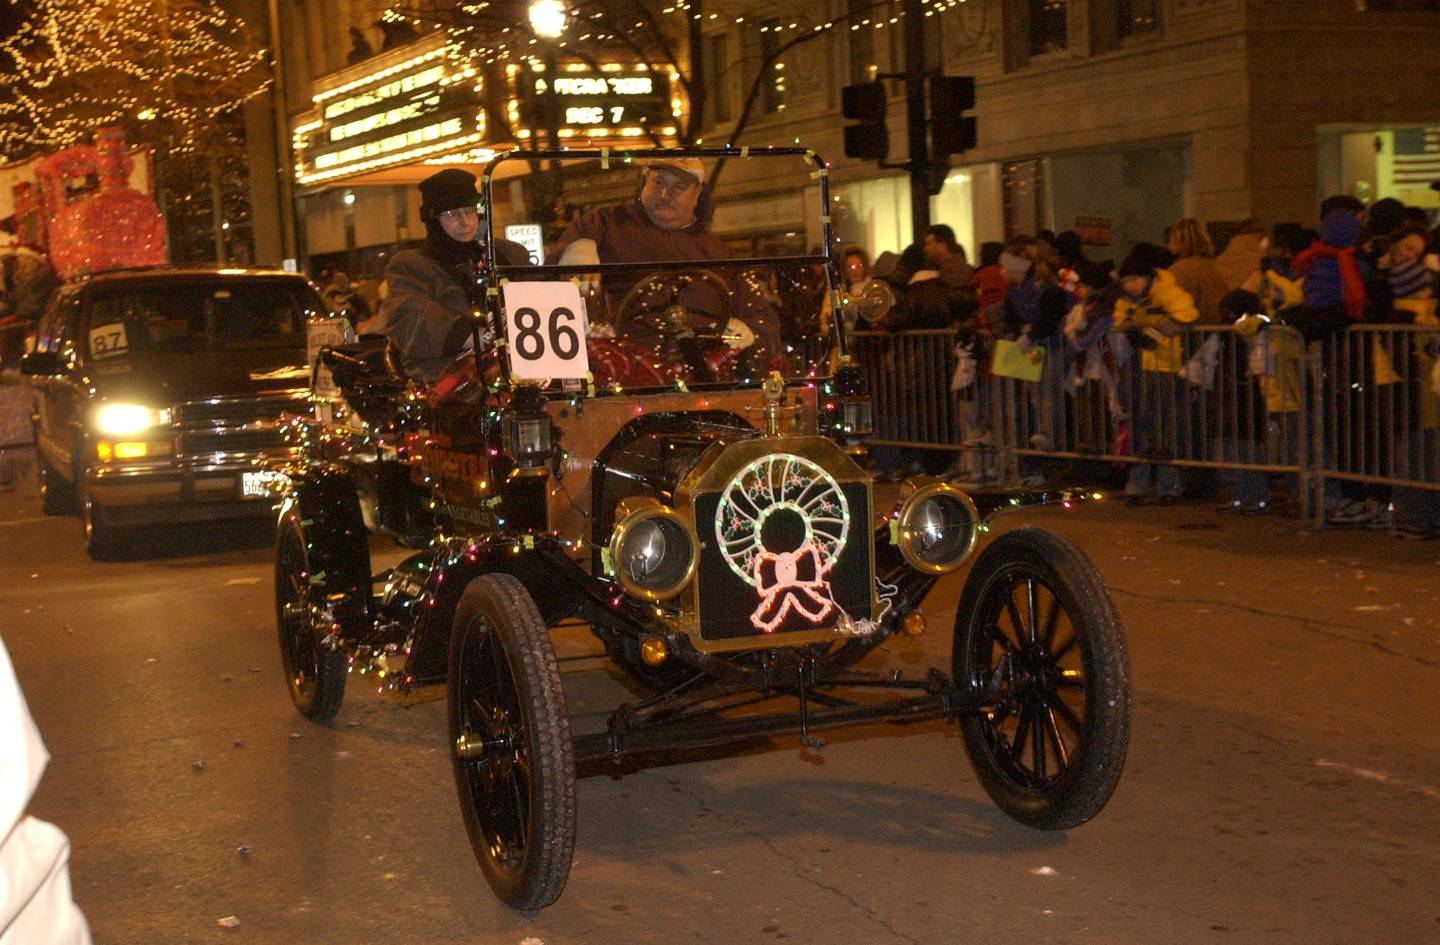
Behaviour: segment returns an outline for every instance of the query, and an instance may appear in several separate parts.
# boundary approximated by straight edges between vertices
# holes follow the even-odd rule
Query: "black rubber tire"
[[[76,513],[78,509],[74,487],[64,480],[43,456],[38,455],[38,482],[43,513],[48,516],[63,516]]]
[[[103,508],[92,496],[82,480],[77,480],[79,513],[86,552],[94,561],[114,561],[120,557],[123,544],[122,537],[124,533],[119,527],[105,522]]]
[[[342,650],[322,646],[322,640],[330,631],[316,620],[318,603],[325,599],[329,582],[324,575],[313,575],[309,542],[298,515],[291,513],[282,518],[277,529],[275,579],[277,631],[282,663],[292,701],[301,714],[317,722],[326,722],[334,717],[342,704],[348,671],[348,658]]]
[[[537,910],[554,902],[564,889],[572,860],[576,826],[575,766],[567,706],[554,650],[538,608],[522,584],[510,575],[491,573],[472,579],[458,602],[450,640],[448,707],[450,742],[461,811],[474,854],[490,887],[501,901],[515,910]],[[483,756],[461,756],[462,737],[483,743]]]
[[[1000,536],[984,550],[968,576],[957,611],[952,664],[956,684],[975,690],[992,690],[987,710],[963,715],[960,721],[965,746],[983,788],[1007,815],[1037,829],[1064,829],[1084,823],[1101,810],[1118,782],[1127,752],[1131,695],[1127,653],[1119,617],[1101,576],[1083,552],[1067,538],[1040,528],[1023,528]]]

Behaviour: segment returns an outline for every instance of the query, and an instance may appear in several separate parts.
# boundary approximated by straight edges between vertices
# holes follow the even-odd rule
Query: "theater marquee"
[[[332,76],[314,96],[315,108],[293,128],[297,183],[316,184],[352,177],[388,167],[436,159],[477,147],[486,133],[482,103],[483,85],[473,69],[456,64],[456,50],[444,44],[427,49],[408,46],[402,56],[378,57]]]
[[[673,81],[669,73],[651,70],[642,65],[605,64],[598,70],[584,64],[570,63],[560,65],[553,85],[557,129],[561,138],[595,140],[649,136],[669,137],[675,135],[675,117],[680,103],[672,97]],[[512,71],[516,97],[511,103],[511,118],[518,126],[518,138],[543,137],[548,124],[546,111],[551,89],[544,67],[538,64]]]

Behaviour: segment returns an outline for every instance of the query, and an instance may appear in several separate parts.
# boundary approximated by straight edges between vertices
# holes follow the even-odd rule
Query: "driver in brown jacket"
[[[567,227],[547,262],[573,265],[694,260],[697,264],[734,257],[729,248],[707,230],[709,200],[705,187],[706,168],[699,158],[655,158],[644,166],[637,200],[624,204],[591,210]],[[749,323],[769,353],[782,351],[776,319],[762,311],[766,308],[757,290],[728,272],[721,274],[722,280],[734,287],[729,300],[715,298],[719,291],[708,282],[693,282],[680,293],[679,301],[711,316],[734,315]],[[616,304],[642,277],[631,275],[607,276],[606,292]]]
[[[730,258],[732,254],[724,244],[705,229],[704,214],[700,212],[704,190],[705,168],[698,158],[671,158],[652,161],[644,169],[638,199],[630,203],[589,211],[569,226],[561,236],[556,248],[557,257],[579,239],[593,240],[599,262],[610,263],[685,260],[706,261]]]

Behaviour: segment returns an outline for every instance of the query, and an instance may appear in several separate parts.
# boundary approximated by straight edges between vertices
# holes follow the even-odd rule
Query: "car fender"
[[[360,634],[372,611],[370,562],[368,539],[354,483],[344,468],[323,463],[291,474],[290,488],[280,507],[279,525],[291,518],[297,520],[306,538],[313,578],[323,577],[327,595],[332,598],[337,616],[342,619],[347,635]]]
[[[416,682],[433,681],[444,676],[454,615],[461,595],[472,580],[487,573],[504,573],[518,578],[533,598],[546,624],[550,626],[582,609],[594,580],[575,562],[566,556],[552,537],[517,534],[474,540],[457,540],[448,548],[442,549],[432,568],[425,590],[428,599],[414,630],[406,673]]]

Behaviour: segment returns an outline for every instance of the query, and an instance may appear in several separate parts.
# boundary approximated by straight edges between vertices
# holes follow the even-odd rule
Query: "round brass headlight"
[[[947,573],[961,566],[973,552],[978,538],[979,515],[973,502],[967,494],[946,482],[933,481],[916,487],[903,501],[897,523],[898,548],[907,563],[918,570],[935,574]]]
[[[623,501],[616,509],[617,522],[608,545],[614,575],[628,593],[651,600],[662,600],[678,594],[693,578],[698,560],[698,540],[691,524],[677,512],[653,499]]]

